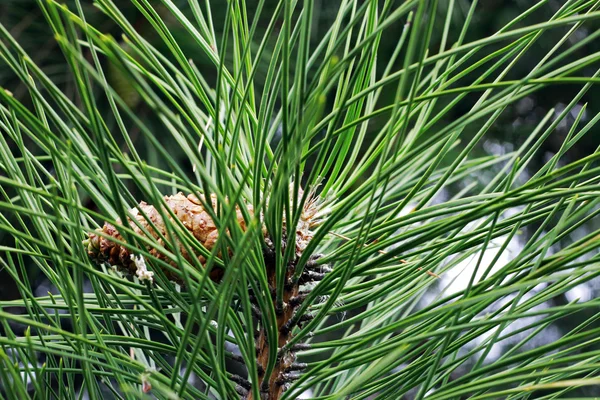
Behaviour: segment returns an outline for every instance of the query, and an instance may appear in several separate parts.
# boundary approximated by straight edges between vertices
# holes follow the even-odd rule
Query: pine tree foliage
[[[38,0],[39,22],[53,33],[53,44],[68,73],[56,74],[23,47],[16,32],[0,24],[0,233],[0,268],[19,296],[0,301],[0,399],[297,399],[360,399],[559,398],[597,394],[600,354],[597,298],[577,299],[560,305],[550,302],[592,281],[599,276],[597,215],[600,211],[600,149],[589,149],[583,157],[568,156],[579,141],[594,135],[599,115],[588,115],[585,97],[599,80],[600,53],[584,51],[599,40],[600,1],[591,0],[539,1],[488,36],[478,36],[469,30],[483,2],[420,0],[340,0],[325,26],[316,1],[97,0],[93,2]],[[483,155],[481,145],[502,122],[502,114],[526,97],[556,84],[573,91],[571,103],[549,110],[513,148],[500,155]],[[561,140],[557,151],[540,166],[535,163],[548,140]],[[576,315],[578,323],[549,340],[546,334]],[[530,58],[530,50],[542,42],[546,53],[539,59]],[[445,276],[456,276],[465,284],[453,291]],[[394,37],[393,48],[384,47],[382,38]],[[47,294],[36,289],[39,281],[47,282]]]

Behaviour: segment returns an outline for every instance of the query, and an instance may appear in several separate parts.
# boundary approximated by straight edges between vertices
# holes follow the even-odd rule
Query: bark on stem
[[[280,398],[284,390],[284,386],[281,381],[283,374],[295,363],[296,357],[295,352],[290,351],[285,353],[278,358],[274,368],[270,376],[265,376],[264,371],[266,370],[270,354],[269,343],[268,343],[264,326],[261,326],[259,335],[257,341],[257,356],[258,364],[262,367],[263,372],[259,377],[259,385],[261,392],[261,400],[275,400]],[[292,338],[292,329],[282,329],[294,316],[297,307],[289,306],[289,299],[299,294],[299,287],[297,283],[290,287],[284,288],[283,297],[284,307],[281,313],[277,317],[276,321],[277,325],[278,338],[277,349],[281,348]],[[269,268],[268,273],[269,282],[272,287],[276,287],[276,278],[274,268]],[[287,272],[286,280],[292,276],[293,270]],[[250,392],[248,400],[256,400]]]

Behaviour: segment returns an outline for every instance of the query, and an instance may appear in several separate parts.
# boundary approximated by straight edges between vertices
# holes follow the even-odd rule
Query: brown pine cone
[[[298,281],[291,280],[296,271],[296,259],[290,261],[285,271],[285,283],[283,296],[276,305],[274,296],[272,300],[277,312],[276,324],[279,336],[276,346],[281,349],[294,337],[293,329],[312,317],[312,314],[298,315],[297,311],[306,297],[300,290],[303,285],[321,280],[325,274],[315,261],[321,256],[315,254],[306,265],[306,269]],[[103,227],[88,235],[85,243],[89,257],[99,262],[105,262],[136,275],[141,280],[152,280],[153,272],[146,269],[145,261],[118,243],[125,241],[118,229],[123,224],[117,219],[115,226],[105,222]],[[276,365],[269,376],[264,375],[270,358],[271,347],[267,339],[265,327],[261,322],[255,336],[256,355],[259,369],[259,379],[256,383],[261,389],[262,394],[271,398],[280,398],[283,388],[299,376],[295,369],[304,364],[296,364],[296,353],[298,349],[293,347],[278,354]],[[196,196],[179,194],[163,197],[166,204],[175,216],[209,252],[213,249],[219,236],[219,232],[212,219]],[[299,220],[293,230],[283,219],[284,236],[289,234],[294,235],[295,243],[294,250],[297,258],[301,257],[313,237],[313,231],[322,221],[323,216],[328,212],[320,199],[316,197],[313,188],[302,208]],[[154,239],[162,247],[168,247],[159,236],[168,238],[164,221],[154,206],[141,202],[138,207],[130,210],[130,214]],[[153,257],[169,263],[173,267],[173,271],[161,267],[167,278],[178,283],[182,283],[178,265],[170,260],[156,246],[148,245],[147,250]],[[265,259],[267,280],[273,296],[277,281],[275,264],[270,252]],[[187,252],[181,243],[175,242],[178,250],[189,262],[195,257],[202,265],[207,260],[200,254]],[[210,278],[216,282],[220,282],[225,272],[221,267],[214,267],[210,272]],[[240,209],[236,206],[237,222],[243,231],[247,228]],[[129,226],[137,234],[143,237],[146,233],[132,220],[128,219]],[[250,383],[244,380],[246,384],[240,392],[252,400],[252,393],[247,393]],[[216,196],[212,194],[206,202],[216,210]],[[255,302],[256,318],[262,319],[262,315]],[[270,243],[266,228],[262,228],[266,243]],[[253,216],[254,210],[250,205],[246,205],[249,214]],[[156,232],[146,220],[145,214],[159,232]]]
[[[166,203],[178,219],[208,251],[212,250],[218,238],[219,233],[212,219],[203,207],[198,197],[192,194],[186,196],[181,192],[175,195],[164,197]],[[99,262],[107,262],[111,265],[135,274],[137,267],[130,250],[107,238],[91,232],[85,242],[89,257]],[[156,208],[142,201],[138,206],[148,217],[163,237],[168,238],[163,220]],[[164,247],[164,242],[146,220],[136,207],[129,211],[134,215],[139,224],[149,232],[160,245]],[[103,227],[97,230],[108,236],[120,241],[125,241],[115,225],[105,223]],[[192,257],[197,257],[200,263],[204,264],[206,260],[201,254],[189,254],[181,243],[177,243],[180,252],[185,259],[191,261]],[[177,269],[177,264],[169,261],[165,254],[153,247],[146,248],[152,256],[169,263]],[[222,278],[223,270],[217,266],[211,270],[210,276],[212,280],[218,281]],[[181,282],[181,277],[177,274],[164,268],[163,271],[170,280]],[[237,219],[241,228],[245,231],[246,225],[239,207],[236,207]],[[129,226],[140,236],[146,234],[130,219]],[[216,197],[213,193],[209,199],[214,210],[216,210]],[[253,212],[252,205],[247,205],[248,211],[252,216]],[[121,220],[117,219],[117,226],[121,224]]]

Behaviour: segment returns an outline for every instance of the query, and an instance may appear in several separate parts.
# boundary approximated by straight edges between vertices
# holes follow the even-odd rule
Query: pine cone
[[[294,337],[293,328],[312,318],[311,314],[299,315],[297,312],[306,298],[306,292],[301,292],[301,286],[321,280],[329,268],[320,265],[316,262],[321,256],[317,254],[311,256],[299,280],[291,280],[296,271],[297,258],[301,257],[307,246],[313,237],[313,230],[322,222],[322,218],[327,212],[320,199],[316,197],[313,188],[303,206],[299,220],[293,230],[284,218],[283,222],[284,237],[289,234],[294,235],[296,259],[290,261],[285,271],[286,275],[283,296],[276,305],[275,290],[277,282],[276,269],[271,252],[265,253],[267,280],[277,315],[276,322],[278,333],[277,348],[282,349]],[[99,262],[105,262],[136,275],[141,279],[151,280],[153,272],[147,270],[143,259],[134,257],[132,252],[116,242],[126,242],[119,232],[122,221],[117,219],[115,226],[105,222],[103,227],[88,235],[85,243],[89,257]],[[256,341],[255,346],[260,378],[256,383],[261,389],[261,394],[269,398],[279,398],[285,386],[300,376],[296,371],[306,367],[301,363],[296,363],[296,352],[299,345],[277,353],[277,361],[269,376],[265,375],[270,356],[271,347],[267,340],[265,326],[261,323],[255,335]],[[196,196],[191,194],[186,197],[182,193],[163,197],[166,204],[175,216],[209,252],[213,249],[219,236],[219,232],[212,219]],[[168,248],[160,237],[168,238],[164,222],[158,211],[154,206],[141,202],[137,208],[131,209],[130,213],[141,226],[163,247]],[[155,246],[147,246],[147,251],[154,257],[169,263],[174,269],[161,268],[167,278],[178,283],[183,283],[177,271],[179,267]],[[203,265],[206,260],[201,254],[189,253],[180,242],[175,242],[179,252],[190,262],[195,257]],[[248,393],[250,383],[245,380],[236,380],[232,378],[236,383],[245,383],[238,392],[250,400],[254,400],[252,393]],[[209,275],[214,282],[220,282],[225,272],[221,267],[214,267]],[[243,231],[247,228],[239,206],[236,206],[237,222]],[[141,236],[147,234],[130,218],[128,224],[134,232]],[[212,194],[206,202],[216,211],[216,196]],[[256,316],[261,321],[262,315],[257,304],[253,302]],[[262,231],[267,245],[271,243],[264,227]],[[249,214],[253,215],[254,211],[251,205],[245,205]],[[145,214],[159,232],[156,232],[146,220]]]
[[[186,197],[182,192],[175,195],[164,197],[166,203],[178,219],[208,251],[212,250],[218,238],[219,233],[212,219],[196,196],[191,194]],[[88,238],[85,242],[89,257],[99,262],[105,262],[134,274],[137,268],[132,256],[131,251],[112,240],[125,241],[115,226],[106,222],[98,231],[109,237],[103,237],[95,233],[90,233]],[[138,206],[148,217],[163,237],[168,238],[163,219],[155,207],[142,201]],[[136,207],[129,211],[134,215],[137,222],[147,230],[161,246],[165,246],[163,241]],[[186,260],[191,261],[194,256],[203,264],[207,261],[201,254],[189,254],[182,244],[177,242],[178,250]],[[166,256],[156,248],[148,246],[147,250],[153,256],[168,263],[177,269],[175,262],[170,262]],[[210,271],[210,276],[213,281],[218,281],[222,278],[223,272],[222,268],[216,267]],[[181,276],[165,268],[162,270],[170,280],[181,282]],[[246,229],[245,221],[239,207],[236,207],[237,220],[242,230]],[[129,226],[140,236],[146,234],[130,219]],[[213,193],[208,201],[216,212],[216,197]],[[252,215],[253,211],[252,205],[247,205],[248,212]],[[117,219],[117,225],[122,225],[121,220]]]

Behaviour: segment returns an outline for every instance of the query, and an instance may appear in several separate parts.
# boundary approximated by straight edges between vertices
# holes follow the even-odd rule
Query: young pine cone
[[[208,251],[212,250],[218,238],[219,233],[212,219],[196,196],[191,194],[186,197],[182,192],[175,195],[164,197],[166,204],[177,218]],[[139,276],[139,262],[134,259],[133,254],[130,250],[111,240],[111,238],[124,242],[124,239],[115,226],[106,222],[103,227],[97,230],[108,237],[103,237],[91,232],[85,243],[90,258],[99,262],[105,262]],[[169,239],[162,217],[155,207],[142,201],[138,206],[159,231],[163,238]],[[136,207],[129,211],[141,226],[145,228],[161,246],[165,247],[164,242]],[[203,265],[206,261],[205,257],[199,254],[190,254],[181,243],[177,242],[178,250],[186,260],[191,261],[192,257],[196,257]],[[172,262],[157,248],[148,246],[149,253],[156,258],[170,263],[176,269],[176,264]],[[213,281],[218,281],[222,278],[223,270],[217,266],[210,271],[210,276]],[[181,283],[181,276],[165,268],[163,271],[168,279]],[[247,228],[240,208],[236,207],[237,221],[243,231]],[[139,235],[146,235],[133,221],[128,220],[130,227]],[[216,197],[213,193],[206,202],[212,205],[213,209],[216,210]],[[248,212],[252,215],[254,210],[251,205],[247,205]],[[117,218],[117,226],[122,224],[121,220]],[[170,214],[168,219],[172,220]]]

